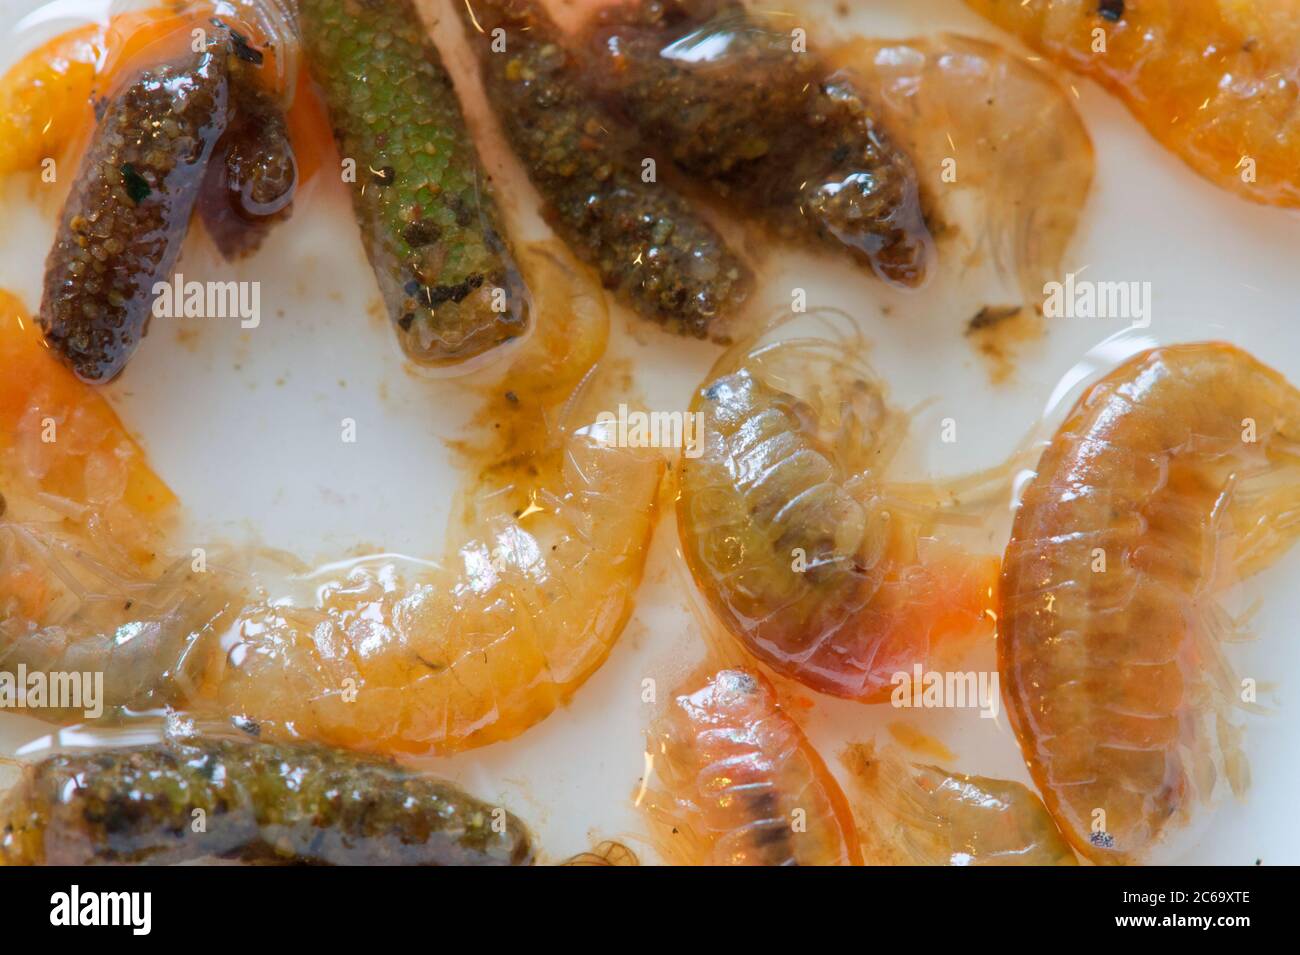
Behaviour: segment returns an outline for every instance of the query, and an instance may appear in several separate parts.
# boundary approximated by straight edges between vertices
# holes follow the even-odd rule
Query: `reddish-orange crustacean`
[[[838,783],[797,725],[778,705],[773,685],[753,671],[731,667],[690,680],[652,727],[648,752],[656,786],[640,796],[655,825],[665,854],[682,863],[713,865],[861,865],[861,856],[852,814]]]
[[[1077,850],[1095,862],[1140,862],[1166,832],[1177,827],[1222,776],[1239,792],[1247,784],[1247,769],[1228,712],[1241,692],[1218,646],[1232,628],[1217,600],[1225,587],[1265,566],[1300,535],[1300,393],[1279,374],[1231,344],[1204,343],[1162,347],[1135,356],[1086,391],[1055,435],[1024,494],[1005,556],[1000,586],[999,665],[1008,713],[1034,780],[1062,830]]]
[[[1300,28],[1300,17],[1292,0],[966,0],[969,5],[1055,61],[1091,77],[1119,96],[1154,136],[1208,180],[1257,202],[1286,207],[1300,206]]]

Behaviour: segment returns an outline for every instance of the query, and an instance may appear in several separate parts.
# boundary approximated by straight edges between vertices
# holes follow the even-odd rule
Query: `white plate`
[[[457,475],[443,441],[460,435],[475,406],[458,381],[428,381],[405,372],[386,319],[375,318],[377,293],[341,188],[331,185],[309,198],[254,259],[233,268],[218,264],[202,239],[191,237],[179,269],[191,277],[260,280],[263,322],[251,331],[222,320],[158,321],[124,375],[106,392],[192,515],[196,539],[249,537],[322,561],[362,548],[437,556]],[[1300,222],[1293,215],[1252,205],[1208,185],[1155,143],[1116,101],[1088,82],[1070,76],[1097,150],[1097,178],[1083,227],[1064,268],[1098,280],[1151,282],[1153,323],[1139,335],[1120,336],[1119,347],[1213,338],[1236,342],[1300,383],[1299,276]],[[1073,399],[1081,359],[1122,327],[1109,320],[1058,319],[1008,384],[995,387],[961,330],[983,303],[979,276],[949,276],[918,294],[900,298],[842,264],[783,252],[763,279],[767,298],[788,302],[791,287],[808,288],[811,300],[852,311],[876,347],[872,360],[903,407],[934,399],[917,419],[905,461],[908,476],[940,475],[1001,462],[1050,406]],[[642,680],[652,676],[667,686],[704,650],[695,636],[672,514],[662,520],[636,613],[610,659],[566,707],[516,740],[430,764],[484,798],[502,801],[530,823],[551,858],[582,851],[596,838],[623,838],[654,859],[630,799],[643,770],[643,730],[651,708],[641,702]],[[1300,837],[1292,803],[1300,778],[1294,747],[1300,715],[1294,674],[1299,672],[1300,551],[1250,582],[1241,602],[1260,595],[1256,642],[1233,657],[1242,673],[1273,685],[1269,716],[1248,718],[1247,747],[1254,779],[1246,800],[1221,804],[1172,860],[1204,863],[1300,862]],[[652,408],[680,411],[718,352],[711,346],[667,337],[616,311],[614,348],[633,357],[640,389]],[[53,210],[32,199],[33,183],[13,178],[0,185],[0,283],[37,307],[44,256],[53,236]],[[807,3],[810,19],[847,32],[904,37],[947,29],[996,38],[998,33],[954,0],[896,0],[838,17],[831,4]],[[965,709],[905,716],[955,752],[960,770],[1029,781],[1008,727]],[[6,68],[37,42],[105,8],[104,2],[0,0],[0,67]],[[805,723],[831,767],[844,741],[866,739],[905,714],[821,698]],[[436,29],[474,115],[481,114],[480,96],[453,18]],[[528,208],[535,200],[511,160],[489,144],[489,162],[513,206]],[[0,751],[9,752],[51,729],[33,719],[0,714]],[[955,444],[939,441],[939,423],[950,416],[958,423]],[[357,443],[339,441],[341,419],[357,420]],[[1109,368],[1116,358],[1114,347],[1083,367]],[[1003,548],[1006,519],[988,537],[991,551]]]

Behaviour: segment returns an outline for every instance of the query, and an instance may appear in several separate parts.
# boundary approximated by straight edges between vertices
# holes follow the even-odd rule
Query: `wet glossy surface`
[[[168,739],[152,746],[56,753],[29,764],[20,783],[0,798],[0,864],[90,865],[97,864],[166,864],[211,857],[254,863],[314,865],[518,865],[532,862],[533,851],[525,825],[503,809],[483,803],[440,780],[408,771],[392,763],[320,747],[275,745],[251,741],[194,736]]]
[[[1277,373],[1230,344],[1210,343],[1166,347],[1135,356],[1088,390],[1058,431],[1024,493],[1007,550],[999,593],[999,663],[1009,715],[1042,796],[1076,850],[1096,862],[1141,862],[1168,830],[1179,828],[1222,782],[1243,793],[1250,777],[1240,747],[1237,711],[1248,698],[1222,653],[1237,629],[1217,602],[1227,586],[1262,569],[1283,553],[1300,533],[1297,508],[1300,503],[1300,393]]]
[[[962,774],[918,762],[896,747],[853,744],[841,757],[858,785],[851,802],[863,828],[863,851],[868,864],[980,866],[1077,865],[1076,858],[1040,799],[1030,788],[1015,782]]]
[[[1055,61],[1091,77],[1118,95],[1156,138],[1209,180],[1256,202],[1293,207],[1300,204],[1300,17],[1292,0],[1148,0],[1100,4],[1092,0],[967,0],[968,4]]]
[[[934,495],[887,487],[885,473],[907,427],[907,417],[887,403],[882,384],[861,359],[861,342],[809,336],[760,345],[742,344],[721,359],[694,397],[691,409],[703,415],[702,448],[683,459],[678,514],[684,554],[697,585],[729,631],[770,666],[816,690],[874,703],[889,699],[895,672],[910,673],[916,663],[937,669],[965,651],[971,637],[990,632],[989,606],[997,559],[967,555],[960,548],[928,537],[927,526],[939,516]]]
[[[861,862],[856,830],[840,787],[792,719],[779,708],[773,688],[763,677],[747,670],[725,669],[686,684],[651,729],[648,751],[658,791],[644,796],[646,808],[657,825],[664,850],[681,861],[709,865],[855,865]]]

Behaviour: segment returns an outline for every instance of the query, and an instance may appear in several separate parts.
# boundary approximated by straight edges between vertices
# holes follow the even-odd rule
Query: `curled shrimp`
[[[794,721],[779,707],[772,685],[755,672],[733,668],[692,679],[651,728],[648,755],[657,786],[638,799],[651,817],[668,857],[687,863],[715,865],[860,865],[861,861],[857,834],[848,804],[837,782]]]
[[[656,451],[615,446],[589,410],[594,394],[555,404],[565,379],[586,372],[609,321],[599,291],[592,284],[576,285],[577,264],[548,255],[531,255],[528,262],[542,317],[537,334],[489,408],[503,443],[466,503],[463,532],[445,566],[388,555],[336,565],[310,581],[316,589],[314,605],[290,605],[278,600],[254,601],[223,625],[194,704],[281,728],[291,735],[365,751],[447,753],[513,737],[561,706],[604,661],[630,615],[650,539],[664,461]]]
[[[1001,576],[998,651],[1004,698],[1029,769],[1060,827],[1077,851],[1096,862],[1136,862],[1208,797],[1224,775],[1237,792],[1247,784],[1247,769],[1227,713],[1240,690],[1218,647],[1227,632],[1217,598],[1225,586],[1266,566],[1300,534],[1300,488],[1294,468],[1300,461],[1300,393],[1275,372],[1238,348],[1222,342],[1156,348],[1131,358],[1084,393],[1047,448],[1016,516]]]
[[[161,557],[164,532],[174,517],[177,499],[149,467],[143,451],[131,438],[106,401],[57,362],[15,297],[0,291],[0,489],[5,504],[0,509],[0,671],[103,673],[103,705],[107,708],[156,704],[170,700],[179,691],[175,681],[191,636],[222,609],[225,598],[221,578],[195,574],[189,561]],[[32,713],[57,719],[67,715],[55,706],[43,706]]]
[[[905,433],[906,416],[887,405],[882,385],[861,359],[862,342],[811,336],[764,343],[761,336],[724,354],[695,395],[690,409],[702,416],[702,441],[682,459],[678,516],[683,551],[694,579],[724,626],[764,663],[814,689],[867,703],[888,699],[894,674],[953,659],[968,646],[961,638],[991,631],[988,619],[998,560],[991,556],[974,556],[928,535],[943,516],[936,489],[888,486],[882,475]]]
[[[1292,0],[1107,0],[967,0],[968,5],[1055,61],[1095,79],[1121,99],[1152,134],[1203,177],[1255,202],[1290,207],[1300,206],[1300,124],[1297,87],[1300,82],[1300,21]]]
[[[862,823],[863,852],[870,864],[990,866],[1027,865],[1077,865],[1076,857],[1036,793],[1019,783],[951,772],[938,767],[909,762],[894,746],[877,751],[872,744],[850,744],[842,758],[864,796],[853,804]]]
[[[1057,276],[1062,259],[1075,231],[1093,179],[1094,153],[1090,137],[1066,89],[1026,59],[992,42],[951,34],[904,40],[853,39],[835,51],[833,61],[861,77],[865,88],[871,89],[887,127],[914,159],[927,205],[940,212],[948,234],[970,232],[971,254],[987,254],[1000,273],[1016,281],[1025,308],[1041,299],[1043,285]],[[964,214],[964,206],[973,206],[974,216]]]

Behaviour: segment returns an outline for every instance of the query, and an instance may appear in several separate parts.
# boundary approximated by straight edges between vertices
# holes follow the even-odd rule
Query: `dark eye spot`
[[[1124,0],[1100,0],[1098,12],[1100,16],[1112,22],[1117,22],[1123,17],[1125,10],[1125,4]]]

